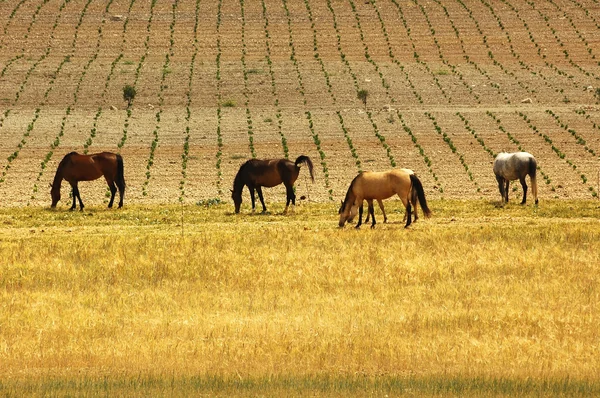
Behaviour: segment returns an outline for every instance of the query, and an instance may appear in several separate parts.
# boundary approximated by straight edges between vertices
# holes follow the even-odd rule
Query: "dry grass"
[[[600,390],[600,338],[599,242],[598,202],[544,202],[540,207],[511,205],[502,209],[489,202],[433,201],[434,217],[403,230],[402,215],[392,201],[388,205],[389,218],[396,223],[356,231],[352,228],[337,229],[337,213],[332,205],[304,205],[293,215],[230,215],[230,206],[196,207],[128,207],[119,212],[93,208],[82,213],[38,209],[0,209],[0,390],[9,393],[96,394],[100,392],[183,395],[201,392],[212,394],[297,394],[397,393],[481,395],[598,394]]]

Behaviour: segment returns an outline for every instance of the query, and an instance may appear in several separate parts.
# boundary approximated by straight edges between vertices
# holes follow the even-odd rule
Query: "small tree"
[[[597,99],[597,101],[599,101],[600,103],[600,88],[596,88],[595,91],[595,95]]]
[[[368,91],[363,89],[360,89],[357,94],[357,98],[361,100],[366,108],[368,93]]]
[[[130,85],[125,85],[123,88],[123,97],[128,103],[128,107],[130,107],[132,102],[136,95],[136,91],[134,87]]]

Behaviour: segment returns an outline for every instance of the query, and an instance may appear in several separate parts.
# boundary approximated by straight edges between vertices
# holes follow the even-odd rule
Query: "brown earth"
[[[589,199],[599,190],[600,118],[600,6],[594,0],[527,3],[515,0],[499,2],[413,1],[244,1],[242,10],[240,1],[158,1],[152,9],[150,2],[134,1],[88,2],[81,0],[36,0],[20,3],[0,1],[0,173],[2,206],[49,205],[49,184],[62,157],[70,151],[100,151],[119,151],[125,159],[126,203],[194,202],[218,197],[227,202],[234,175],[243,161],[252,156],[249,135],[258,158],[284,157],[279,122],[292,159],[303,153],[315,161],[316,183],[311,185],[304,169],[297,183],[297,193],[321,202],[342,198],[352,177],[361,170],[383,170],[393,166],[413,168],[422,180],[429,198],[499,198],[488,152],[515,151],[521,148],[536,155],[542,174],[538,174],[540,198]],[[104,183],[98,181],[81,185],[83,199],[89,206],[106,202]],[[137,93],[129,119],[121,88],[127,84],[135,85]],[[284,202],[284,187],[266,190],[267,203]],[[182,160],[187,126],[189,130],[189,154],[184,177]],[[368,90],[366,108],[356,95],[359,89]],[[155,132],[158,140],[153,162],[149,162]],[[480,141],[465,126],[458,113],[467,119]],[[68,202],[68,188],[63,184],[63,206]],[[391,158],[377,135],[389,146]],[[349,140],[357,152],[354,158]]]

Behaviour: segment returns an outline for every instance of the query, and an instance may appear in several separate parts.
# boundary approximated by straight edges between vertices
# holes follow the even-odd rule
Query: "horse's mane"
[[[241,191],[243,188],[245,182],[244,179],[246,173],[250,163],[254,161],[256,159],[250,159],[243,163],[240,167],[234,179],[233,186],[233,192]]]
[[[345,206],[348,201],[354,185],[358,178],[362,175],[362,170],[351,182],[346,194],[343,204]]]
[[[72,151],[64,156],[62,160],[59,163],[55,177],[55,181],[56,183],[56,179],[62,178],[62,176],[61,172],[63,169],[68,163],[73,155],[77,155],[78,153],[74,151]]]

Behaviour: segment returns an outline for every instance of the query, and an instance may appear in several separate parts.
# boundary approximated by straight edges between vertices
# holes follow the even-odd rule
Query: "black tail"
[[[126,183],[125,185],[124,173],[124,165],[122,156],[119,154],[116,155],[117,161],[117,171],[115,179],[116,184],[122,186],[124,190]]]
[[[421,182],[416,175],[412,174],[410,177],[413,187],[412,189],[416,191],[419,202],[425,216],[426,217],[430,217],[432,211],[428,207],[423,187]]]
[[[313,164],[309,157],[304,155],[301,155],[296,159],[295,164],[297,167],[301,164],[305,164],[308,165],[309,170],[312,181],[314,182],[313,165]]]

